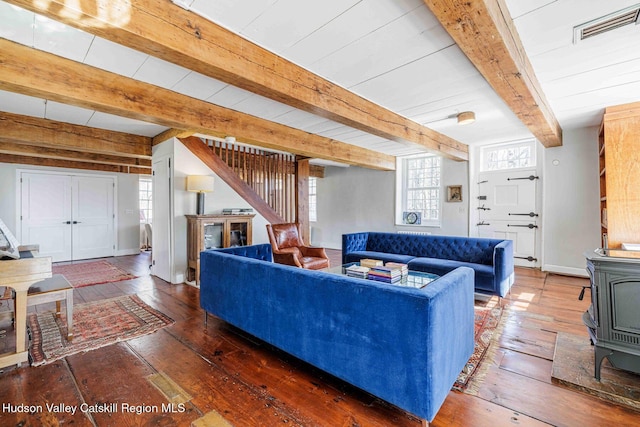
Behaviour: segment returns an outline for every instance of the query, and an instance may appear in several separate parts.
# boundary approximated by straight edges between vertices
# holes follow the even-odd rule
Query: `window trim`
[[[395,225],[410,227],[433,227],[440,228],[442,225],[443,203],[443,181],[442,177],[443,171],[443,164],[442,157],[432,154],[421,153],[416,155],[400,157],[396,158],[396,194]],[[403,221],[403,214],[406,210],[407,202],[407,184],[408,174],[406,164],[407,160],[415,159],[423,157],[437,157],[441,160],[439,161],[440,175],[440,181],[438,187],[438,220],[433,220],[422,218],[420,225],[406,224]]]

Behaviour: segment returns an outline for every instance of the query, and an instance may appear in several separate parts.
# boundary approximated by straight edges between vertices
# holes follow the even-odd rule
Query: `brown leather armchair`
[[[330,264],[324,248],[318,247],[311,247],[304,245],[301,237],[300,228],[300,224],[294,223],[286,223],[282,224],[268,224],[266,225],[272,249],[274,261],[281,264],[290,265],[313,270],[328,268]]]

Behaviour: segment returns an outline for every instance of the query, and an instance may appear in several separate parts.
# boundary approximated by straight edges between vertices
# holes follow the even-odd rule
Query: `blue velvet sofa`
[[[205,311],[276,347],[421,418],[432,421],[474,349],[474,319],[473,270],[460,267],[420,289],[399,286],[315,270],[309,270],[273,263],[270,244],[205,251],[201,253],[200,304]]]
[[[513,244],[511,240],[406,234],[377,232],[362,232],[342,235],[342,263],[356,262],[364,258],[380,259],[386,262],[397,262],[409,264],[409,269],[443,275],[461,266],[470,267],[475,271],[475,292],[505,297],[514,281]]]

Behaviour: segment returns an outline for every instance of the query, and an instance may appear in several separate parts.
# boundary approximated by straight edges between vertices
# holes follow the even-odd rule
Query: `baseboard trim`
[[[546,264],[542,266],[542,270],[548,272],[561,274],[566,275],[575,276],[588,278],[589,277],[585,269],[554,265]]]
[[[117,250],[115,256],[135,255],[137,255],[141,253],[142,252],[140,249],[136,248],[131,248],[133,249],[123,249]]]

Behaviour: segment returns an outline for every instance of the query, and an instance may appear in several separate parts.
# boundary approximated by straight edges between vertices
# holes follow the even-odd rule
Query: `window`
[[[139,178],[139,195],[140,217],[140,223],[152,223],[152,180],[149,178]]]
[[[402,184],[401,193],[402,197],[401,204],[401,212],[399,216],[399,223],[403,222],[402,212],[419,212],[421,215],[420,225],[440,226],[441,216],[441,157],[430,155],[423,155],[405,158],[401,161],[399,174],[402,178]]]
[[[309,181],[309,220],[314,222],[317,221],[317,177],[310,177],[308,183]]]
[[[530,140],[524,142],[505,144],[497,146],[492,146],[484,147],[482,153],[483,162],[482,167],[482,171],[494,171],[519,168],[535,167],[536,163],[535,148],[535,140]]]

